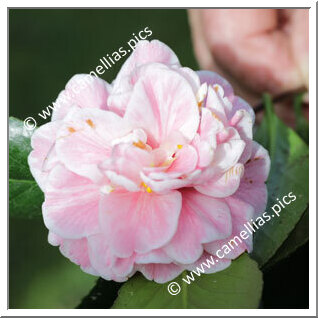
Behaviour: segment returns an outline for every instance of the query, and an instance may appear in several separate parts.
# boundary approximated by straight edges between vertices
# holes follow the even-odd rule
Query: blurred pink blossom
[[[199,62],[201,68],[215,71],[229,79],[237,92],[251,104],[257,103],[262,93],[268,92],[275,96],[294,91],[308,89],[309,25],[309,9],[191,9],[189,13],[189,17],[195,54]]]

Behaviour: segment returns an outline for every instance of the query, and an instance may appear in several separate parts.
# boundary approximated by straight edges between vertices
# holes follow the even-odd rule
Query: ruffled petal
[[[45,191],[45,187],[49,171],[58,163],[58,159],[55,150],[55,144],[57,133],[62,124],[60,120],[43,125],[36,130],[32,136],[31,141],[31,145],[33,149],[28,158],[28,164],[29,164],[31,173],[42,190]]]
[[[227,109],[231,109],[232,105],[231,104],[227,99],[225,104],[225,100],[221,97],[219,92],[209,86],[208,89],[206,101],[205,105],[206,109],[210,110],[210,111],[214,118],[218,120],[220,122],[225,125],[227,124],[227,117],[226,115]]]
[[[210,110],[206,108],[202,108],[201,113],[201,118],[199,130],[199,133],[201,140],[207,141],[207,142],[212,145],[210,146],[214,148],[216,147],[216,135],[222,131],[225,128],[223,122]]]
[[[268,196],[266,184],[264,183],[267,179],[270,169],[270,159],[267,150],[257,143],[253,141],[251,158],[246,162],[245,167],[244,175],[242,178],[240,186],[234,196],[247,203],[253,206],[255,211],[255,215],[257,216],[264,212],[265,208],[266,208]]]
[[[191,182],[189,178],[178,178],[174,176],[164,172],[151,173],[147,175],[142,172],[141,173],[140,175],[144,183],[148,185],[152,190],[153,191],[159,193],[166,193],[172,190],[180,188],[187,186]]]
[[[226,203],[220,200],[201,194],[194,190],[182,190],[182,208],[178,224],[178,228],[176,233],[170,242],[164,247],[164,251],[176,262],[184,264],[194,263],[201,255],[203,251],[202,243],[205,243],[227,237],[232,232],[230,210]]]
[[[56,246],[60,245],[60,251],[63,255],[74,263],[80,266],[83,271],[89,274],[97,276],[99,275],[97,271],[92,267],[88,253],[87,238],[77,239],[72,240],[70,239],[64,239],[60,237],[54,233],[50,231],[48,239],[50,244]]]
[[[240,162],[244,163],[250,158],[252,151],[253,126],[253,121],[251,115],[246,110],[242,109],[241,110],[237,110],[231,119],[230,118],[229,124],[236,129],[242,139],[245,143],[245,148],[241,156],[240,161]]]
[[[239,187],[242,176],[244,172],[244,167],[242,164],[238,163],[221,175],[217,175],[205,183],[201,184],[195,186],[195,189],[203,194],[218,198],[222,198],[227,197],[231,195],[236,192]]]
[[[270,160],[269,155],[267,150],[259,144],[257,142],[253,141],[252,146],[252,151],[250,159],[246,162],[245,167],[245,172],[244,177],[248,179],[250,181],[262,183],[266,181],[268,177],[270,170]]]
[[[100,224],[109,244],[112,253],[119,257],[130,257],[134,252],[141,253],[146,253],[150,251],[161,247],[167,243],[175,233],[181,208],[181,194],[177,191],[172,191],[166,194],[162,195],[140,191],[140,192],[115,191],[103,197],[100,204]]]
[[[250,205],[238,199],[230,197],[225,199],[225,200],[230,208],[232,219],[232,232],[230,236],[225,239],[212,242],[204,245],[205,250],[212,254],[216,255],[217,251],[221,250],[219,256],[223,255],[226,259],[234,259],[246,251],[251,252],[253,239],[252,235],[247,229],[244,225],[245,224],[250,221],[253,216],[254,212],[254,208]],[[243,235],[244,239],[240,235],[241,231],[247,232]],[[223,246],[229,246],[227,248]]]
[[[137,128],[141,128],[148,134],[148,144],[153,148],[157,147],[168,139],[170,135],[177,131],[181,132],[189,141],[192,140],[197,130],[199,122],[199,113],[195,97],[190,85],[184,78],[175,72],[159,68],[150,68],[137,82],[134,87],[134,90],[125,114],[125,118]]]
[[[97,108],[107,110],[107,101],[111,88],[109,84],[102,79],[96,77],[89,74],[77,74],[72,77],[68,82],[65,89],[59,95],[55,103],[54,104],[54,108],[52,116],[52,121],[56,120],[63,119],[73,107],[80,108]]]
[[[127,75],[131,74],[134,70],[143,65],[151,63],[161,63],[167,65],[180,65],[177,57],[171,49],[166,45],[158,40],[148,41],[142,40],[144,41],[139,41],[134,51],[131,55],[123,65],[120,71],[117,76],[116,81]]]
[[[128,134],[131,130],[126,122],[119,116],[111,112],[98,109],[83,109],[70,114],[64,121],[63,127],[59,131],[56,147],[57,154],[61,162],[63,162],[68,169],[82,176],[88,177],[95,182],[99,182],[103,177],[98,167],[98,165],[104,161],[110,156],[112,148],[112,142],[115,138],[119,138]]]
[[[100,276],[107,280],[113,280],[122,282],[127,280],[132,273],[134,269],[134,256],[126,258],[119,258],[112,254],[109,248],[108,242],[106,237],[102,234],[92,235],[93,236],[88,237],[88,249],[91,262],[93,266],[98,272]]]
[[[152,280],[158,283],[162,284],[167,282],[173,279],[182,273],[183,269],[180,265],[177,265],[173,263],[169,263],[171,264],[147,264],[141,265],[143,264],[136,265],[136,269],[142,273],[148,280]]]
[[[135,49],[131,55],[123,65],[114,82],[113,83],[113,89],[108,102],[109,109],[122,116],[125,114],[126,108],[131,97],[132,92],[136,79],[140,76],[139,71],[142,67],[151,64],[160,64],[163,66],[180,66],[179,62],[177,57],[171,49],[163,43],[157,40],[150,41],[139,41]]]
[[[209,71],[198,71],[197,73],[199,76],[201,84],[206,83],[211,86],[214,87],[212,86],[218,85],[222,87],[224,91],[224,95],[227,97],[231,98],[234,94],[233,90],[229,82],[219,75],[217,73]]]
[[[252,120],[253,125],[255,121],[255,114],[253,109],[246,101],[241,98],[237,96],[234,96],[232,102],[232,109],[227,114],[228,118],[232,118],[237,111],[240,110],[245,110],[250,116]]]
[[[99,230],[98,213],[98,206],[100,197],[99,188],[88,179],[77,175],[69,171],[61,165],[57,165],[50,173],[45,194],[45,200],[42,208],[45,225],[52,231],[64,238],[75,239],[80,238],[95,233]]]
[[[167,264],[172,263],[172,259],[164,252],[163,248],[158,249],[154,250],[153,250],[147,253],[141,254],[136,254],[135,259],[135,263],[138,264],[147,264],[151,263],[162,264]]]
[[[198,155],[194,147],[193,147],[189,145],[184,145],[176,154],[173,162],[167,170],[166,173],[170,173],[178,175],[183,175],[187,174],[191,172],[196,168],[198,160]]]
[[[132,143],[121,143],[114,146],[110,158],[101,164],[100,167],[115,186],[118,185],[123,185],[122,180],[125,183],[129,182],[131,184],[127,190],[132,191],[138,191],[140,183],[142,182],[140,175],[140,173],[144,167],[150,167],[155,161],[154,155],[153,155],[148,151],[144,149],[147,146],[143,142],[139,140]]]

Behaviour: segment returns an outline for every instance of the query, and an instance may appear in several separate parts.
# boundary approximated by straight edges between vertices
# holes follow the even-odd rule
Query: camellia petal
[[[57,165],[50,173],[45,194],[45,200],[43,206],[43,215],[46,226],[55,233],[65,238],[72,239],[81,238],[99,231],[98,210],[100,195],[98,186],[88,179],[75,174],[65,168],[61,165]]]
[[[111,88],[109,84],[102,79],[101,79],[89,74],[77,74],[70,79],[66,86],[65,90],[61,92],[58,98],[54,104],[53,103],[54,108],[52,116],[52,120],[56,120],[63,119],[68,113],[72,107],[81,108],[95,108],[107,110],[107,101]]]
[[[250,205],[240,200],[235,198],[230,197],[225,199],[230,209],[232,218],[232,231],[230,235],[225,239],[220,240],[216,240],[210,243],[204,245],[204,249],[208,252],[215,255],[219,249],[222,255],[225,259],[234,259],[246,251],[251,252],[252,250],[252,236],[247,230],[244,224],[248,224],[251,220],[254,214],[254,208]],[[240,235],[241,231],[245,231],[244,238]],[[226,245],[228,248],[227,250]]]
[[[134,252],[141,253],[146,253],[154,249],[160,248],[170,240],[176,231],[181,208],[182,201],[181,194],[177,191],[172,191],[166,194],[160,195],[153,193],[149,193],[146,191],[135,192],[121,191],[115,191],[103,197],[100,204],[100,219],[102,230],[106,237],[112,252],[119,257],[130,257]]]
[[[88,248],[90,259],[92,260],[92,264],[104,279],[110,280],[125,281],[132,272],[134,268],[134,254],[130,257],[126,258],[119,258],[112,254],[109,247],[107,239],[103,234],[96,234],[88,237]]]
[[[208,71],[198,71],[197,73],[199,76],[201,83],[206,83],[211,86],[218,85],[222,87],[224,91],[224,95],[227,97],[231,98],[234,94],[233,90],[231,86],[227,80],[221,77],[221,76],[214,72]]]
[[[129,127],[123,119],[114,113],[97,109],[84,109],[75,112],[64,120],[64,124],[59,131],[56,142],[56,148],[57,154],[62,163],[69,169],[75,173],[90,178],[94,181],[99,181],[102,177],[98,165],[109,157],[112,150],[112,141],[116,138],[122,137],[130,132]]]
[[[232,229],[230,211],[229,207],[222,201],[202,194],[194,190],[182,190],[182,208],[178,224],[178,228],[176,233],[173,238],[164,249],[165,251],[171,258],[180,263],[187,264],[195,262],[201,255],[203,251],[202,243],[205,243],[227,237],[231,233]]]
[[[176,277],[184,271],[183,267],[179,265],[173,263],[167,264],[156,264],[150,263],[152,264],[141,264],[136,266],[137,270],[141,272],[148,280],[153,280],[158,283],[162,284],[167,282],[171,280]]]
[[[59,161],[56,154],[55,147],[55,142],[57,134],[62,124],[62,121],[55,121],[42,126],[35,131],[32,137],[31,141],[31,145],[34,150],[30,154],[28,158],[28,163],[30,167],[31,172],[42,190],[45,191],[45,186],[49,172]]]
[[[267,150],[257,143],[253,141],[252,153],[251,158],[246,162],[244,175],[241,182],[240,186],[234,196],[238,198],[247,203],[251,204],[254,208],[256,216],[259,216],[265,210],[267,202],[267,188],[265,182],[268,176],[270,168],[270,161],[269,156]]]
[[[199,113],[195,97],[190,86],[183,77],[172,71],[155,69],[149,72],[139,79],[135,85],[134,90],[125,114],[125,119],[136,127],[144,129],[148,136],[148,143],[153,147],[158,147],[158,145],[168,139],[171,133],[175,131],[180,131],[188,140],[192,140],[199,125]],[[186,103],[187,107],[183,107]]]
[[[195,189],[204,194],[212,196],[212,197],[221,198],[227,197],[231,195],[236,192],[239,187],[240,183],[244,170],[244,166],[241,164],[237,164],[225,172],[224,174],[215,176],[209,181],[201,185],[195,185]]]

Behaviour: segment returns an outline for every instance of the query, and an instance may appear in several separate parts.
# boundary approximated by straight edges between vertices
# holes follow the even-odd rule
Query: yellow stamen
[[[182,149],[183,147],[183,145],[177,145],[178,150],[179,149]]]
[[[91,119],[87,119],[86,122],[91,128],[95,128],[95,126],[92,120]]]
[[[144,143],[140,140],[137,142],[133,142],[133,144],[136,148],[137,147],[141,149],[146,149],[146,144]]]
[[[77,131],[72,127],[68,127],[68,131],[71,133],[73,133]]]
[[[151,193],[152,191],[152,190],[148,185],[143,182],[141,182],[141,187],[144,187],[145,188],[147,193]]]

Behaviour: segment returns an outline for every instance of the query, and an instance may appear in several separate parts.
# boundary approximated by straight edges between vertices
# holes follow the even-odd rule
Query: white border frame
[[[190,7],[238,7],[238,3],[242,7],[310,7],[309,59],[310,71],[309,81],[310,89],[309,94],[310,114],[309,118],[310,136],[309,147],[310,151],[309,198],[310,215],[309,250],[309,273],[310,277],[309,284],[309,309],[279,309],[202,309],[198,310],[190,309],[131,309],[127,310],[119,309],[113,309],[109,311],[97,309],[7,309],[8,292],[7,279],[8,269],[7,265],[8,247],[7,243],[8,235],[6,207],[2,210],[1,219],[1,255],[6,255],[6,260],[1,261],[1,265],[0,310],[1,316],[44,316],[48,315],[53,316],[113,316],[127,315],[134,316],[158,316],[162,315],[203,316],[209,315],[218,316],[273,316],[316,316],[316,1],[275,0],[259,1],[244,1],[226,0],[214,2],[203,0],[190,1],[186,0],[182,1],[183,7],[180,7],[180,0],[163,0],[154,2],[135,0],[133,4],[140,8],[163,7],[185,8]],[[33,0],[29,1],[17,0],[5,1],[1,5],[0,24],[1,43],[6,43],[7,50],[0,50],[2,69],[7,71],[1,73],[1,89],[2,105],[1,110],[2,118],[8,118],[4,104],[7,105],[9,96],[8,91],[8,45],[7,33],[8,19],[8,8],[20,7],[25,8],[26,4],[30,7],[52,8],[56,7],[67,8],[73,7],[78,8],[130,7],[132,3],[128,1],[112,1],[92,0],[88,2],[81,0],[74,1],[70,0],[48,0],[44,2],[40,0]],[[1,188],[6,191],[2,191],[1,196],[3,204],[7,201],[7,172],[8,160],[1,157],[1,163],[2,169]],[[3,136],[7,136],[6,126],[2,125],[1,130],[1,149],[7,148],[7,142]]]

